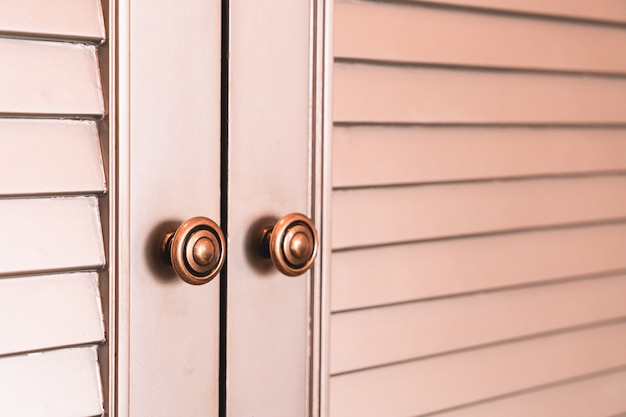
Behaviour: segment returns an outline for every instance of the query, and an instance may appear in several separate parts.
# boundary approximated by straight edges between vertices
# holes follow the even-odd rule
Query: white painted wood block
[[[612,22],[626,22],[626,3],[621,0],[596,0],[592,1],[584,0],[486,0],[411,0],[420,3],[438,3],[444,5],[454,5],[464,7],[473,7],[504,11],[524,13],[580,19],[585,19]]]
[[[0,201],[0,228],[2,235],[0,242],[0,275],[50,271],[100,269],[105,263],[104,249],[98,204],[96,197],[74,197],[69,198],[5,199]]]
[[[626,246],[626,225],[621,224],[566,229],[546,230],[400,245],[395,245],[334,253],[331,269],[330,291],[331,309],[335,311],[425,299],[469,292],[602,273],[626,269],[626,258],[623,251]],[[376,261],[363,263],[364,259]]]
[[[334,69],[333,109],[335,122],[370,123],[471,123],[506,124],[510,123],[565,124],[626,124],[626,108],[622,105],[626,100],[626,80],[622,78],[537,73],[449,69],[417,67],[394,67],[379,65],[335,64]]]
[[[332,248],[362,247],[370,245],[412,241],[536,227],[626,218],[626,176],[599,177],[469,183],[339,191],[333,192],[332,223],[333,227]]]
[[[356,126],[352,127],[335,127],[333,134],[333,186],[338,187],[408,184],[476,179],[626,171],[626,129],[573,128],[419,127]]]
[[[0,358],[0,415],[9,417],[89,417],[103,414],[102,393],[96,347],[67,349]]]
[[[99,0],[2,0],[0,4],[0,33],[24,35],[46,38],[47,37],[98,41],[104,38],[105,34],[101,3]]]
[[[464,65],[471,66],[616,73],[626,73],[626,56],[618,53],[626,42],[626,31],[623,27],[593,25],[527,17],[487,13],[473,13],[452,8],[423,7],[418,4],[394,4],[375,2],[338,2],[335,7],[334,52],[336,57],[415,63]],[[626,7],[622,7],[622,18],[626,17]]]
[[[7,195],[74,194],[89,194],[102,193],[106,190],[104,173],[97,128],[95,122],[85,121],[18,119],[0,119],[0,179],[0,195]]]
[[[612,369],[626,365],[626,324],[622,323],[502,344],[388,366],[331,377],[330,385],[330,417],[342,417],[412,416],[426,414],[536,387]]]
[[[626,317],[626,276],[609,277],[476,294],[340,313],[331,315],[330,355],[331,373],[338,373],[398,362],[530,335]]]
[[[82,344],[97,343],[104,340],[103,320],[97,273],[91,272],[14,278],[0,280],[0,335],[0,355]]]
[[[625,394],[626,380],[626,372],[622,371],[593,377],[580,381],[549,387],[543,389],[491,401],[432,415],[432,417],[474,417],[478,416],[535,417],[552,417],[557,416],[578,417],[603,416],[624,417],[626,410],[626,398]]]
[[[54,42],[29,41],[13,39],[0,39],[0,54],[3,58],[0,75],[0,114],[34,115],[35,114],[69,116],[99,117],[104,114],[104,105],[95,46]]]

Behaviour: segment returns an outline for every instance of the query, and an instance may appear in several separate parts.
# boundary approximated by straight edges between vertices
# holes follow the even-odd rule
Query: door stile
[[[311,64],[311,144],[312,174],[310,184],[311,188],[309,199],[314,221],[320,232],[320,244],[319,263],[313,268],[309,291],[310,315],[310,357],[309,396],[310,417],[325,417],[328,412],[327,400],[329,367],[327,360],[330,310],[329,303],[329,285],[331,252],[330,237],[330,213],[332,190],[331,163],[332,147],[332,68],[333,64],[332,37],[334,1],[329,0],[314,0],[311,4]]]

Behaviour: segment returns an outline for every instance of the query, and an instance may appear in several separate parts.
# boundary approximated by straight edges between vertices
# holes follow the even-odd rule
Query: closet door
[[[319,229],[319,217],[313,215],[313,154],[315,147],[312,132],[312,72],[311,43],[313,2],[284,0],[256,2],[234,0],[230,2],[228,159],[224,161],[228,175],[226,192],[229,262],[222,297],[226,302],[225,363],[226,367],[225,404],[227,416],[282,416],[299,417],[308,415],[310,376],[310,304],[313,274],[303,266],[298,276],[287,276],[299,271],[277,269],[278,255],[266,260],[260,255],[259,241],[262,229],[274,226],[272,237],[278,237],[280,229],[285,230],[285,238],[277,246],[286,253],[294,249],[291,255],[303,255],[297,262],[305,264],[312,255],[313,229]],[[296,211],[305,217],[283,217]],[[319,256],[313,266],[319,265]]]
[[[106,41],[100,0],[19,1],[7,0],[0,3],[0,180],[0,416],[92,416],[103,414],[103,394],[97,349],[106,341],[99,281],[106,288],[106,274],[100,274],[106,263],[103,224],[106,230],[106,213],[100,214],[99,202],[105,206],[107,185],[100,144],[106,149],[107,137],[98,133],[98,121],[105,116],[105,105],[98,62],[98,48]]]
[[[597,416],[622,415],[626,410],[625,390],[626,366],[626,284],[624,248],[626,241],[626,60],[622,52],[626,43],[626,2],[439,0],[394,2],[344,1],[335,2],[335,27],[332,244],[329,416]]]
[[[118,36],[119,184],[119,234],[118,347],[118,404],[120,416],[216,416],[218,411],[219,337],[219,276],[201,285],[193,285],[182,280],[164,260],[160,248],[163,236],[170,232],[179,231],[182,253],[170,253],[172,264],[187,266],[195,259],[210,261],[212,246],[203,246],[198,234],[204,233],[204,243],[218,236],[210,230],[217,230],[220,222],[220,105],[221,17],[220,2],[216,0],[155,1],[151,0],[134,0],[119,2]],[[181,223],[198,216],[209,218],[216,223],[209,228],[205,226],[180,228]]]

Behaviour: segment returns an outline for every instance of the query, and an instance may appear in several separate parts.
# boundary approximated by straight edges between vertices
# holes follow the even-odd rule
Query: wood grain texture
[[[33,354],[6,357],[0,359],[0,415],[5,416],[59,417],[89,417],[103,414],[102,393],[96,349],[95,347],[80,348],[59,350]]]
[[[469,13],[465,10],[445,9],[406,4],[402,5],[370,2],[356,3],[337,2],[335,7],[334,24],[334,53],[337,58],[413,63],[418,63],[567,71],[622,73],[626,72],[626,56],[614,52],[621,50],[626,42],[626,28],[593,26],[586,24],[479,13]]]
[[[626,170],[626,129],[545,128],[407,127],[356,126],[352,127],[335,127],[333,134],[333,187],[357,187],[400,184],[413,184],[446,181],[550,175],[581,174]]]
[[[5,0],[0,3],[0,33],[22,36],[31,36],[39,38],[59,38],[97,42],[105,38],[105,34],[101,3],[97,0]]]
[[[39,350],[82,344],[98,343],[104,341],[104,331],[97,272],[26,277],[0,280],[0,317],[12,319],[0,320],[0,334],[4,335],[0,342],[0,355]]]
[[[0,200],[0,229],[3,233],[3,238],[0,242],[0,275],[37,272],[71,270],[99,269],[105,264],[105,259],[101,226],[97,199],[93,197],[76,197],[72,198],[8,199]]]
[[[413,359],[417,358],[520,337],[603,321],[626,317],[626,275],[485,293],[333,314],[331,318],[330,352],[331,364],[331,373],[339,373]]]
[[[345,248],[475,234],[480,233],[613,219],[626,217],[626,176],[609,176],[607,177],[487,182],[464,184],[454,184],[337,191],[333,192],[332,223],[332,245],[334,249]]]
[[[332,377],[330,383],[330,417],[365,417],[421,415],[535,387],[626,365],[626,324],[621,323],[478,349]]]
[[[0,177],[4,179],[0,184],[0,195],[8,195],[81,194],[103,193],[106,188],[97,127],[95,122],[79,122],[60,120],[6,119],[0,119]]]
[[[431,68],[415,68],[354,64],[335,64],[334,69],[333,113],[335,122],[366,123],[454,123],[525,124],[529,123],[548,124],[622,124],[626,122],[626,109],[622,104],[626,99],[626,79],[577,75],[547,74]]]
[[[431,417],[473,417],[477,416],[538,417],[551,417],[558,416],[577,417],[600,416],[623,416],[626,411],[626,398],[624,391],[626,384],[626,372],[622,371],[594,377],[578,381],[521,394],[446,412],[435,414]]]
[[[339,252],[333,254],[330,285],[331,309],[335,311],[394,303],[510,286],[626,269],[624,250],[626,246],[626,224],[527,232],[449,240]]]
[[[0,68],[0,114],[53,115],[72,117],[99,117],[104,114],[104,106],[95,46],[88,46],[68,43],[28,41],[12,39],[0,39],[0,54],[3,58],[3,64]]]
[[[417,3],[459,6],[473,8],[483,8],[498,11],[526,13],[541,15],[609,22],[620,23],[626,23],[626,4],[620,0],[596,0],[592,1],[584,0],[552,0],[548,1],[542,0],[461,0],[411,0]]]

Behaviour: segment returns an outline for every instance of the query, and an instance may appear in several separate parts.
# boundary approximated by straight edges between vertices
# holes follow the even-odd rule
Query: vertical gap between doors
[[[221,107],[220,112],[221,116],[220,137],[221,160],[220,185],[221,190],[220,197],[220,221],[222,229],[226,237],[227,245],[229,240],[228,221],[228,183],[229,161],[228,121],[229,107],[229,7],[230,0],[222,0],[221,5],[221,82],[220,95]],[[220,280],[220,320],[219,369],[219,417],[226,417],[227,413],[226,398],[226,377],[227,357],[226,353],[227,335],[227,320],[228,254],[222,270]]]

